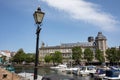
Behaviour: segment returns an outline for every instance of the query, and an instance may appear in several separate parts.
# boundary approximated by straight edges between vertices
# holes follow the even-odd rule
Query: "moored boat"
[[[65,64],[59,64],[58,66],[50,67],[52,69],[56,69],[67,68],[67,65]]]
[[[110,70],[106,70],[106,76],[102,79],[105,80],[120,80],[120,70],[116,70],[112,69]]]
[[[30,73],[22,72],[23,73],[19,73],[17,74],[25,78],[25,80],[33,80],[34,78],[34,73]],[[42,76],[38,75],[37,76],[37,80],[42,80]]]
[[[87,66],[81,66],[79,69],[73,72],[74,74],[82,76],[86,76],[92,74],[94,74],[96,71],[95,67]]]
[[[57,70],[62,72],[66,71],[67,67],[67,65],[65,64],[58,64],[60,65],[53,67],[49,67],[52,69]]]
[[[94,73],[94,78],[95,80],[102,79],[104,78],[106,74],[106,70],[103,68],[98,68],[96,71],[95,75]]]
[[[76,71],[80,68],[76,67],[71,68],[73,67],[69,68],[65,68],[67,69],[65,70],[67,74],[72,74],[74,70],[75,71]]]

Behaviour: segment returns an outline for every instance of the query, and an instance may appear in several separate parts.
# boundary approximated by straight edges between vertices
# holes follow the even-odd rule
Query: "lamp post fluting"
[[[41,11],[40,7],[38,7],[37,11],[35,11],[33,15],[34,17],[35,23],[37,24],[36,35],[36,49],[35,60],[34,73],[34,80],[37,80],[38,71],[38,67],[39,57],[39,34],[41,30],[41,24],[44,16],[44,12]]]

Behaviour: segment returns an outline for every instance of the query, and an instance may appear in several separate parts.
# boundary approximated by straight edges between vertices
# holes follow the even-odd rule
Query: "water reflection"
[[[54,70],[53,70],[48,67],[39,67],[38,70],[38,74],[42,76],[53,76],[53,75],[57,77],[60,77],[58,76],[63,77],[70,77],[75,79],[73,80],[93,80],[93,79],[89,77],[91,76],[84,77],[78,76],[71,74],[66,74],[65,72],[61,72]],[[25,72],[33,73],[34,71],[34,67],[31,67],[27,66],[29,67],[15,67],[16,73]]]

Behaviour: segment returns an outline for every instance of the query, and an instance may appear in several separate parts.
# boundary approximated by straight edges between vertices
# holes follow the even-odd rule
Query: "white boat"
[[[58,64],[60,65],[53,67],[49,67],[52,69],[57,69],[55,70],[67,68],[67,65],[65,64]]]
[[[70,72],[70,74],[73,73],[73,72],[78,70],[80,68],[78,67],[69,67],[71,68],[66,68],[65,72],[66,70],[66,74],[67,72],[69,74]]]
[[[25,78],[25,80],[34,80],[34,73],[30,73],[22,72],[23,73],[18,73],[18,75],[23,76],[21,77]],[[42,80],[42,76],[38,75],[37,78],[37,80]]]
[[[83,66],[81,70],[79,71],[78,72],[79,75],[84,76],[89,75],[89,72],[91,71],[89,71],[87,66]]]
[[[76,71],[76,75],[86,76],[92,74],[94,74],[96,71],[95,67],[89,66],[83,66]]]
[[[79,69],[76,67],[72,67],[74,68],[66,68],[66,71],[70,71],[77,70]]]

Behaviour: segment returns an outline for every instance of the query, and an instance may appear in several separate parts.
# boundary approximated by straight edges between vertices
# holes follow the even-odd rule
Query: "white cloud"
[[[112,31],[116,29],[116,26],[118,22],[113,16],[100,10],[99,6],[96,4],[94,4],[90,2],[88,2],[84,0],[43,0],[41,1],[45,2],[50,6],[55,8],[59,10],[61,10],[67,13],[73,18],[78,20],[82,20],[83,21],[94,25],[106,31]]]

